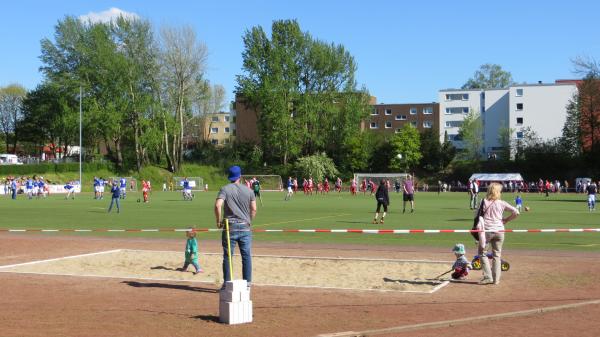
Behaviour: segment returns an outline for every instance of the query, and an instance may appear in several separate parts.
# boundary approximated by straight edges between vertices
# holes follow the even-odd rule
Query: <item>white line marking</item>
[[[9,265],[4,265],[0,266],[0,270],[1,269],[24,266],[26,265],[30,265],[42,263],[63,260],[68,259],[72,259],[82,257],[113,253],[122,251],[122,249],[115,249],[117,250],[113,250],[97,252],[70,256],[56,258],[41,260],[32,261],[28,262]]]

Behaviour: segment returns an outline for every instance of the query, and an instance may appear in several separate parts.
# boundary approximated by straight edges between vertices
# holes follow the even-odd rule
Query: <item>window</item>
[[[516,90],[516,96],[518,97],[522,97],[523,95],[523,89],[521,88],[517,89]]]
[[[385,109],[385,115],[391,115],[392,114],[392,110],[390,109]]]
[[[417,114],[417,108],[415,107],[411,108],[410,109],[410,114]]]
[[[387,121],[386,123],[385,121],[385,128],[390,128],[392,127],[392,123],[391,121]]]
[[[463,123],[463,121],[446,121],[445,123],[445,127],[447,128],[456,127],[461,127]]]
[[[376,129],[378,128],[378,124],[375,122],[371,122],[370,124],[370,128],[372,129]]]
[[[445,114],[468,114],[469,112],[469,108],[467,107],[454,107],[452,108],[446,108]]]
[[[219,120],[218,116],[215,116],[211,118],[211,121],[214,122],[218,122]]]
[[[417,122],[416,121],[412,121],[410,122],[411,126],[416,127],[417,127]]]
[[[458,93],[454,94],[446,94],[446,101],[459,100],[468,100],[469,98],[469,94],[467,93]]]
[[[521,131],[517,132],[516,133],[516,138],[519,139],[523,139],[523,132]]]
[[[522,111],[523,109],[523,103],[517,103],[516,106],[516,110],[518,111]]]
[[[395,133],[401,133],[401,129],[400,128],[396,128],[398,129],[395,129]]]
[[[395,120],[406,120],[407,118],[407,116],[405,115],[396,115],[395,118]]]
[[[219,141],[218,143],[218,139],[212,139],[211,142],[211,144],[216,145],[218,145]]]
[[[230,140],[228,139],[224,139],[223,142],[223,144],[229,144],[230,142]]]
[[[211,134],[217,134],[219,130],[219,128],[217,127],[213,127],[215,128],[211,128]]]
[[[225,127],[224,129],[224,133],[229,133],[230,132],[230,128],[229,127]]]
[[[371,114],[372,115],[378,115],[379,113],[376,108],[373,108]]]
[[[432,128],[432,124],[433,125],[432,121],[423,121],[423,128]]]
[[[517,125],[522,125],[523,123],[523,118],[521,117],[517,117],[516,120]]]
[[[224,116],[224,120],[225,122],[229,122],[230,120],[230,116]]]
[[[423,114],[433,114],[433,108],[431,107],[427,107],[423,108]]]

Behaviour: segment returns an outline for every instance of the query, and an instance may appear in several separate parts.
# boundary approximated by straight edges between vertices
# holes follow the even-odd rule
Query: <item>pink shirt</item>
[[[519,215],[519,211],[514,207],[505,201],[501,200],[492,200],[484,199],[484,229],[494,231],[504,230],[504,225],[502,222],[504,212],[507,211],[517,215]]]

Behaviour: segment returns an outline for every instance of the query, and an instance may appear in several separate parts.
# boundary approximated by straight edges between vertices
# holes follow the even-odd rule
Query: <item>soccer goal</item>
[[[201,177],[187,177],[190,186],[192,191],[204,191],[204,185],[203,178]],[[173,187],[174,191],[183,191],[183,182],[185,178],[186,177],[174,177],[173,180]]]
[[[127,191],[135,192],[138,190],[137,187],[137,180],[133,177],[111,177],[109,181],[109,182],[114,181],[116,181],[120,188],[120,179],[123,178],[125,179]]]
[[[278,175],[242,175],[241,184],[245,184],[255,178],[259,181],[261,191],[283,191],[282,177]]]
[[[381,179],[389,180],[390,184],[390,188],[394,189],[393,188],[396,181],[399,181],[402,185],[406,179],[410,175],[407,173],[354,173],[354,178],[356,181],[358,186],[360,186],[363,180],[369,181],[370,180],[374,182],[378,185]]]

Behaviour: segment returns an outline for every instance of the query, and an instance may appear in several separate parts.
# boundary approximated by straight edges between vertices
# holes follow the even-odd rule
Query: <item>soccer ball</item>
[[[397,154],[397,158],[399,159],[402,159],[402,154]]]
[[[525,211],[530,211],[530,207],[527,206],[523,209],[525,209]]]
[[[141,201],[140,197],[139,199],[138,197],[137,202],[140,203]]]

